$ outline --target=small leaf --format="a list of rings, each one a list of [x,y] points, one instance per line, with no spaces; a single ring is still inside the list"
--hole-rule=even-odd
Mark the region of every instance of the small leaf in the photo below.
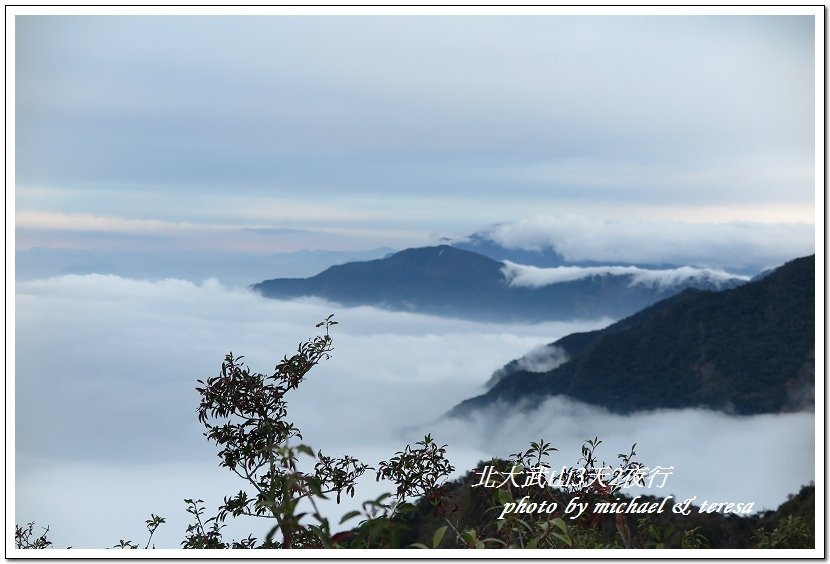
[[[567,535],[568,533],[568,529],[567,525],[560,516],[556,518],[554,518],[551,522],[565,534]]]
[[[361,515],[361,511],[354,510],[347,513],[341,518],[340,523],[341,524],[342,524],[346,521],[355,517]]]
[[[560,540],[569,546],[572,546],[573,542],[571,538],[567,536],[559,534],[560,533],[553,532],[552,535]]]
[[[437,529],[434,534],[432,541],[432,547],[437,549],[443,539],[448,526],[445,525]]]
[[[396,508],[396,513],[401,514],[410,513],[416,511],[417,508],[411,503],[405,502],[401,502]]]
[[[505,490],[499,489],[496,493],[496,498],[499,503],[504,504],[511,503],[514,501],[510,493]]]
[[[316,456],[314,452],[311,448],[306,445],[301,444],[296,446],[296,450],[309,456],[314,457]]]
[[[462,532],[460,535],[463,541],[471,547],[475,546],[477,539],[475,532],[473,529]]]

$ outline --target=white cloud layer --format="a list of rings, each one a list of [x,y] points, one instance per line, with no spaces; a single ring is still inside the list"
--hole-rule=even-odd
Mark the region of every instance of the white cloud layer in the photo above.
[[[530,218],[501,224],[479,232],[498,244],[510,249],[554,249],[570,261],[586,260],[615,262],[684,264],[705,267],[733,269],[761,269],[776,266],[788,260],[815,252],[815,226],[803,223],[786,224],[741,222],[727,223],[687,223],[675,221],[608,220],[577,215],[539,215]]]
[[[440,439],[450,444],[462,442],[467,460],[472,461],[478,453],[489,452],[502,456],[518,451],[522,441],[545,439],[558,449],[551,461],[556,466],[575,464],[584,440],[598,436],[603,442],[597,452],[600,459],[613,466],[618,462],[617,453],[628,453],[633,443],[637,443],[637,459],[647,466],[674,466],[674,473],[663,490],[653,489],[647,493],[661,496],[670,494],[683,499],[697,496],[697,504],[704,500],[715,501],[756,502],[756,508],[776,508],[788,495],[813,478],[815,433],[815,421],[812,413],[734,417],[722,413],[698,409],[665,410],[627,415],[613,414],[604,409],[554,396],[531,411],[518,406],[499,405],[486,412],[475,414],[471,420],[455,420],[442,425]]]
[[[747,276],[735,275],[724,271],[691,267],[681,267],[673,269],[656,269],[652,270],[629,266],[578,267],[571,266],[551,267],[545,268],[503,261],[505,266],[501,269],[509,286],[535,288],[563,282],[568,282],[596,276],[631,276],[630,285],[639,285],[662,289],[693,281],[710,283],[719,287],[736,278],[748,280]]]
[[[730,500],[749,500],[772,508],[813,476],[813,415],[809,414],[739,418],[691,410],[622,417],[563,400],[552,400],[536,411],[514,406],[496,417],[481,416],[470,422],[438,420],[457,402],[483,392],[484,381],[500,366],[568,333],[599,328],[609,321],[523,325],[482,324],[367,308],[340,308],[320,300],[276,301],[242,290],[230,290],[211,280],[199,285],[179,280],[141,281],[87,274],[17,284],[15,307],[15,520],[51,526],[50,536],[57,546],[105,547],[123,538],[143,539],[143,522],[152,512],[169,518],[155,538],[156,546],[176,548],[187,524],[183,498],[204,498],[209,512],[242,485],[220,467],[195,418],[195,379],[216,374],[225,353],[243,354],[253,370],[267,372],[300,341],[312,334],[314,324],[329,313],[336,315],[333,358],[314,369],[302,387],[289,398],[289,414],[311,446],[334,455],[350,453],[373,465],[429,432],[445,444],[459,473],[481,460],[525,449],[527,441],[544,437],[560,449],[557,460],[574,463],[582,440],[597,435],[609,446],[601,452],[609,460],[636,441],[643,462],[677,467],[672,493]],[[228,528],[229,536],[264,535],[262,523],[241,523]],[[371,479],[357,492],[360,502],[383,486]],[[712,476],[713,466],[724,470]]]
[[[517,359],[518,369],[530,372],[546,372],[552,370],[569,359],[565,350],[560,347],[549,344],[539,346]],[[491,388],[508,374],[512,371],[506,365],[495,371],[485,385],[487,389]]]
[[[517,360],[520,369],[538,373],[550,371],[568,360],[568,355],[562,348],[555,346],[547,345],[543,345],[532,350]]]

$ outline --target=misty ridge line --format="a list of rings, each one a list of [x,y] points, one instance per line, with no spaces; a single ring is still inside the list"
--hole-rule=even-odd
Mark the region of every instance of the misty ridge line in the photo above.
[[[548,372],[567,362],[570,358],[566,350],[553,344],[544,344],[533,349],[524,355],[512,361],[494,372],[484,385],[485,388],[489,390],[507,375],[518,370],[523,370],[528,372],[539,373]]]
[[[499,399],[531,399],[537,402],[549,395],[563,395],[624,413],[659,408],[706,407],[737,414],[774,413],[815,409],[815,256],[797,258],[751,281],[723,291],[686,290],[658,302],[603,329],[591,332],[571,334],[545,347],[541,347],[502,367],[491,376],[488,392],[457,405],[448,415],[459,417]]]
[[[308,278],[270,278],[254,284],[253,288],[266,297],[280,299],[308,296],[321,297],[342,305],[370,305],[392,310],[421,312],[438,316],[489,322],[511,321],[536,323],[544,321],[627,317],[660,300],[687,289],[717,290],[746,284],[747,277],[690,267],[656,270],[634,265],[623,267],[589,267],[570,265],[565,269],[547,269],[522,265],[502,255],[507,250],[491,248],[474,250],[444,244],[436,246],[409,248],[378,259],[336,265]]]
[[[718,287],[731,283],[736,279],[747,281],[751,278],[745,275],[732,274],[723,270],[685,266],[669,269],[649,269],[633,266],[569,266],[543,267],[519,264],[505,259],[502,272],[509,286],[537,288],[553,284],[568,282],[599,276],[630,276],[630,286],[641,285],[664,289],[693,280],[706,282]]]

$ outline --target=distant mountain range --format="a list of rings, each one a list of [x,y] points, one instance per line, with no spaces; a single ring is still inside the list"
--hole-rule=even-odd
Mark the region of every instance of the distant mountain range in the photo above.
[[[533,406],[556,394],[623,413],[645,410],[702,407],[738,414],[774,413],[809,408],[813,405],[815,370],[815,258],[811,256],[792,261],[740,287],[721,291],[705,291],[690,289],[598,331],[571,334],[506,365],[491,377],[491,389],[485,394],[462,402],[448,414],[452,417],[462,417],[483,408],[500,404]]]
[[[538,322],[550,320],[621,318],[686,288],[717,289],[734,287],[744,283],[744,279],[723,272],[685,267],[671,270],[647,270],[630,266],[574,267],[542,268],[497,261],[477,253],[443,245],[404,250],[379,259],[333,266],[311,278],[283,278],[267,280],[254,285],[254,289],[267,297],[284,299],[305,296],[317,296],[345,305],[370,305],[395,310],[411,311],[467,319],[504,322]]]

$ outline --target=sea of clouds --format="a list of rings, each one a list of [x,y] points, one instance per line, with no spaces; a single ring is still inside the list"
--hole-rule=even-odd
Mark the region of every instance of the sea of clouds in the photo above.
[[[124,539],[146,540],[144,521],[152,512],[168,518],[153,539],[157,547],[177,548],[188,522],[183,498],[205,499],[209,513],[244,484],[219,465],[214,448],[206,442],[196,418],[196,380],[217,374],[226,352],[242,355],[253,370],[267,373],[301,341],[315,334],[315,323],[334,313],[334,356],[313,370],[304,385],[289,397],[289,416],[303,432],[304,442],[331,455],[352,454],[372,465],[430,433],[447,448],[458,475],[482,460],[523,450],[529,441],[544,438],[559,448],[552,464],[575,464],[583,440],[597,436],[604,440],[598,454],[610,463],[637,442],[638,458],[646,464],[676,467],[666,490],[654,493],[721,501],[756,502],[756,507],[774,508],[814,477],[814,417],[812,413],[735,417],[700,410],[664,411],[623,416],[561,398],[552,398],[533,411],[514,405],[476,415],[472,420],[441,420],[442,415],[462,400],[483,393],[488,379],[501,366],[569,333],[601,328],[612,319],[527,325],[486,324],[361,307],[346,308],[316,299],[276,301],[210,280],[200,283],[171,279],[151,281],[92,274],[64,276],[16,284],[14,368],[15,460],[15,521],[48,525],[55,547],[104,548]],[[269,527],[259,521],[233,523],[226,529],[228,537],[263,536]],[[368,476],[355,497],[359,502],[390,488]],[[334,520],[359,503],[329,508]]]

